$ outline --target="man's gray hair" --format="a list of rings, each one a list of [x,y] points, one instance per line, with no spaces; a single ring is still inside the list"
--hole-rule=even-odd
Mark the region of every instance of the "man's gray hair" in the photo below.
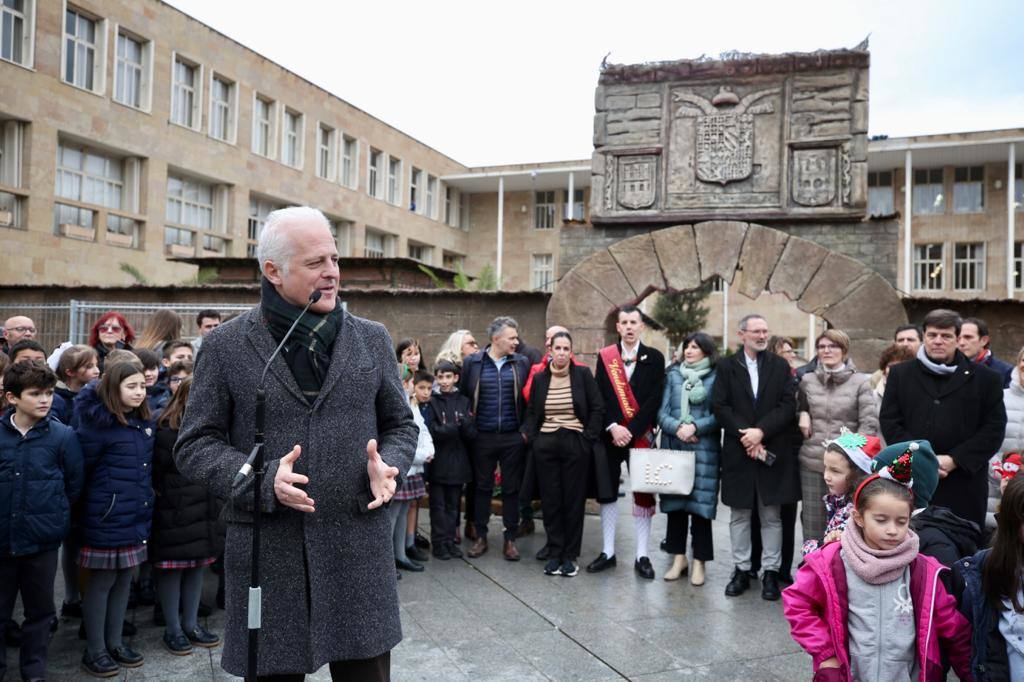
[[[492,339],[499,334],[506,328],[512,328],[518,330],[518,325],[515,319],[505,316],[501,316],[494,319],[487,328],[487,334],[489,339]]]
[[[307,206],[294,206],[275,210],[269,214],[262,230],[259,235],[256,253],[261,273],[267,261],[273,261],[286,275],[288,263],[292,256],[292,242],[287,233],[291,226],[297,222],[317,221],[323,224],[325,228],[330,229],[330,223],[320,210]]]
[[[765,317],[763,315],[755,313],[747,315],[740,319],[738,326],[739,331],[747,331],[748,322],[754,319],[759,319],[767,322]]]

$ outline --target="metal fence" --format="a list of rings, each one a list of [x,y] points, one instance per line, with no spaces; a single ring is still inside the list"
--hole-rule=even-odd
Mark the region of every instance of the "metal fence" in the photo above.
[[[107,311],[117,311],[123,314],[138,335],[155,312],[162,309],[169,309],[178,313],[183,319],[183,339],[192,340],[198,335],[194,319],[198,312],[208,309],[218,310],[224,318],[246,311],[256,304],[218,303],[185,304],[181,303],[135,303],[100,301],[73,301],[57,304],[17,303],[0,304],[0,321],[16,315],[25,315],[32,319],[37,330],[36,340],[48,351],[66,341],[87,344],[90,330],[97,320]]]

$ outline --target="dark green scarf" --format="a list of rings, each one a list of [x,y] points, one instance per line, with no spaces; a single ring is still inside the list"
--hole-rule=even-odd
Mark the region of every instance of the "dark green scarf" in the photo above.
[[[341,306],[339,301],[336,308],[326,315],[307,311],[299,322],[286,345],[282,348],[281,352],[307,402],[311,404],[315,402],[328,371],[332,349],[343,319]],[[263,319],[276,343],[280,343],[290,327],[302,311],[302,307],[295,306],[283,299],[272,284],[265,278],[261,278],[261,310]]]

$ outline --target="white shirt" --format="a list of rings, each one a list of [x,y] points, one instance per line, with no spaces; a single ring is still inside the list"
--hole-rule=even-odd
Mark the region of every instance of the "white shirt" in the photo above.
[[[634,371],[636,366],[636,361],[640,343],[638,342],[631,351],[627,350],[624,343],[622,344],[621,351],[621,356],[623,361],[623,365],[627,376],[627,381],[631,380]],[[631,360],[631,362],[626,362],[627,360]]]
[[[759,383],[757,358],[751,359],[748,354],[744,351],[744,357],[751,383],[752,391],[755,398],[756,399],[758,395]]]

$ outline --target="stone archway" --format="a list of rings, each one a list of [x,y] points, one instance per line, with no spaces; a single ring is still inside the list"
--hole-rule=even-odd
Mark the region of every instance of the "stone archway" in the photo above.
[[[711,221],[675,226],[627,238],[593,254],[570,270],[558,283],[547,308],[547,325],[561,324],[573,331],[577,352],[590,362],[599,348],[608,343],[607,318],[618,306],[638,303],[655,290],[691,290],[717,274],[748,297],[755,299],[764,291],[784,294],[804,312],[813,313],[851,336],[853,361],[863,370],[871,372],[882,349],[891,342],[893,328],[908,321],[897,291],[877,272],[861,262],[810,241],[759,224],[733,221]]]

